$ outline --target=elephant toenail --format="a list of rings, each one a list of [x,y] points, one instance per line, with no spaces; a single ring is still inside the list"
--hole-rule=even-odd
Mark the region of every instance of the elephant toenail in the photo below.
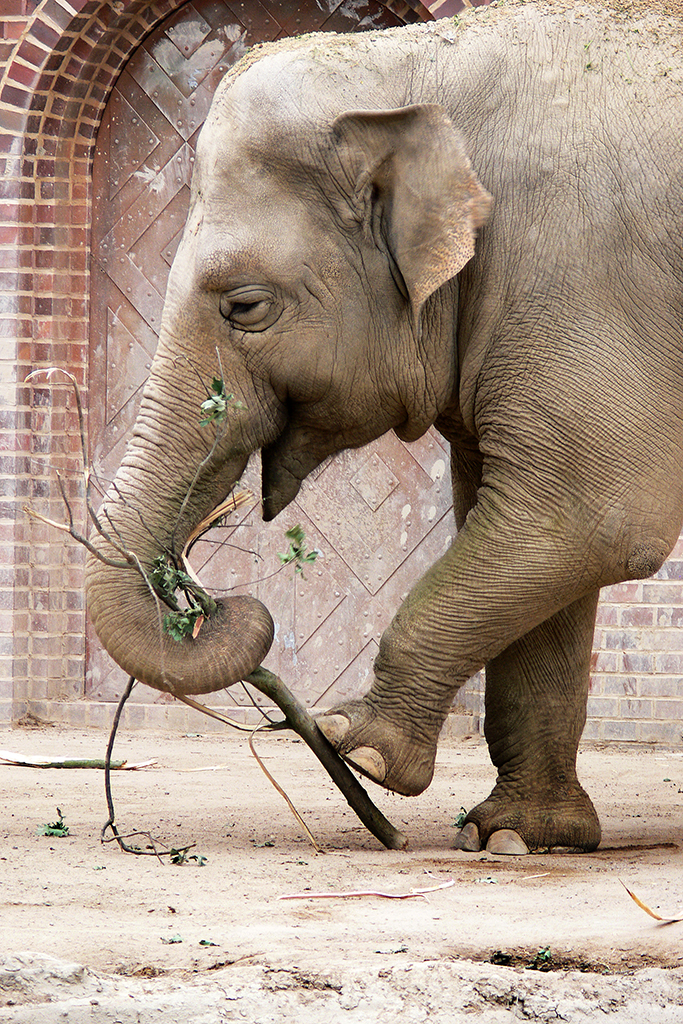
[[[454,848],[466,852],[479,852],[481,849],[478,826],[473,822],[467,822],[455,837]]]
[[[340,746],[350,727],[350,721],[346,716],[337,714],[330,714],[332,715],[323,716],[316,718],[316,723],[319,729],[330,743],[337,748]]]
[[[495,854],[506,855],[525,855],[529,853],[529,849],[519,834],[512,830],[508,829],[502,829],[492,833],[488,841],[486,848],[487,852]]]
[[[346,760],[353,764],[364,773],[374,780],[381,783],[385,780],[387,772],[385,760],[379,752],[373,748],[367,747],[359,747],[345,755]]]

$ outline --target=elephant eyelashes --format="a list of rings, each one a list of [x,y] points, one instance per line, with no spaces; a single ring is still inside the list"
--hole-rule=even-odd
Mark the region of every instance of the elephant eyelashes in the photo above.
[[[279,315],[279,310],[274,301],[272,295],[261,289],[241,289],[239,293],[222,293],[219,306],[222,317],[238,330],[251,331],[256,332],[265,330],[275,322]]]

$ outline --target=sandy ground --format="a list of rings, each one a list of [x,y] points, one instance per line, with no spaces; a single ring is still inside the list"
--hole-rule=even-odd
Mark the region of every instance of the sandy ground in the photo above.
[[[662,917],[683,917],[683,751],[587,747],[580,752],[580,774],[603,820],[603,843],[595,854],[508,858],[451,851],[457,812],[487,795],[494,778],[485,747],[478,739],[452,740],[441,746],[434,783],[422,797],[406,799],[371,786],[372,797],[391,820],[411,837],[409,851],[388,853],[365,831],[303,743],[283,735],[257,736],[257,750],[301,812],[325,853],[317,855],[283,801],[258,766],[242,736],[122,734],[114,753],[131,761],[156,759],[155,767],[112,775],[117,818],[121,830],[145,830],[170,847],[196,843],[190,853],[206,860],[178,865],[124,854],[99,839],[106,813],[102,771],[0,767],[4,806],[0,827],[0,1021],[141,1024],[216,1024],[229,1020],[320,1022],[449,1021],[588,1020],[683,1022],[683,923],[660,925],[630,899],[621,881]],[[0,748],[28,755],[103,757],[106,735],[55,728],[0,731]],[[451,881],[455,883],[420,898],[279,899],[286,894],[370,890],[399,894]],[[42,824],[55,820],[59,806],[70,831],[64,839],[39,835]]]

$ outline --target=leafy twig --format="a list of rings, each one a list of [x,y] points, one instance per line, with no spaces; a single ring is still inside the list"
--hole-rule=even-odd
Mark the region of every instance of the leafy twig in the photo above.
[[[285,537],[290,541],[289,550],[283,554],[278,554],[278,558],[283,565],[294,563],[295,571],[303,577],[304,566],[311,564],[316,560],[318,552],[315,550],[307,551],[305,545],[305,535],[301,526],[297,524],[285,533]]]
[[[175,535],[194,490],[203,470],[211,461],[225,433],[225,424],[224,419],[214,420],[216,427],[215,436],[206,456],[199,463],[178,511],[175,524],[171,536],[171,546],[175,548]],[[216,352],[219,368],[219,377],[214,379],[223,381],[223,372],[220,351],[216,347]]]

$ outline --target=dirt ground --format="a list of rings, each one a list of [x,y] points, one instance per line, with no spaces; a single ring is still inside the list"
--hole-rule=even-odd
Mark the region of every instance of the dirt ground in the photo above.
[[[638,748],[583,748],[579,760],[581,778],[594,800],[603,824],[603,844],[595,854],[508,858],[451,851],[457,813],[486,795],[494,780],[485,745],[476,738],[442,743],[433,786],[419,798],[395,797],[369,784],[373,800],[411,838],[408,852],[387,852],[365,831],[303,743],[280,734],[257,737],[256,746],[265,763],[298,807],[325,853],[317,855],[285,804],[262,772],[241,735],[121,734],[114,753],[133,762],[155,758],[156,766],[112,775],[117,818],[121,830],[145,830],[172,848],[194,843],[190,854],[207,860],[177,865],[125,854],[99,839],[106,812],[102,771],[0,766],[4,806],[0,827],[0,1020],[26,1024],[153,1024],[214,1024],[235,1020],[336,1024],[340,1022],[504,1022],[520,1020],[683,1022],[683,923],[660,925],[631,900],[622,883],[662,917],[683,917],[683,751]],[[0,732],[0,748],[28,756],[103,757],[106,735],[55,727]],[[398,895],[452,881],[454,885],[405,901],[378,897],[280,899],[286,894],[375,890]],[[41,826],[56,819],[58,806],[70,831],[67,837],[40,836]]]

